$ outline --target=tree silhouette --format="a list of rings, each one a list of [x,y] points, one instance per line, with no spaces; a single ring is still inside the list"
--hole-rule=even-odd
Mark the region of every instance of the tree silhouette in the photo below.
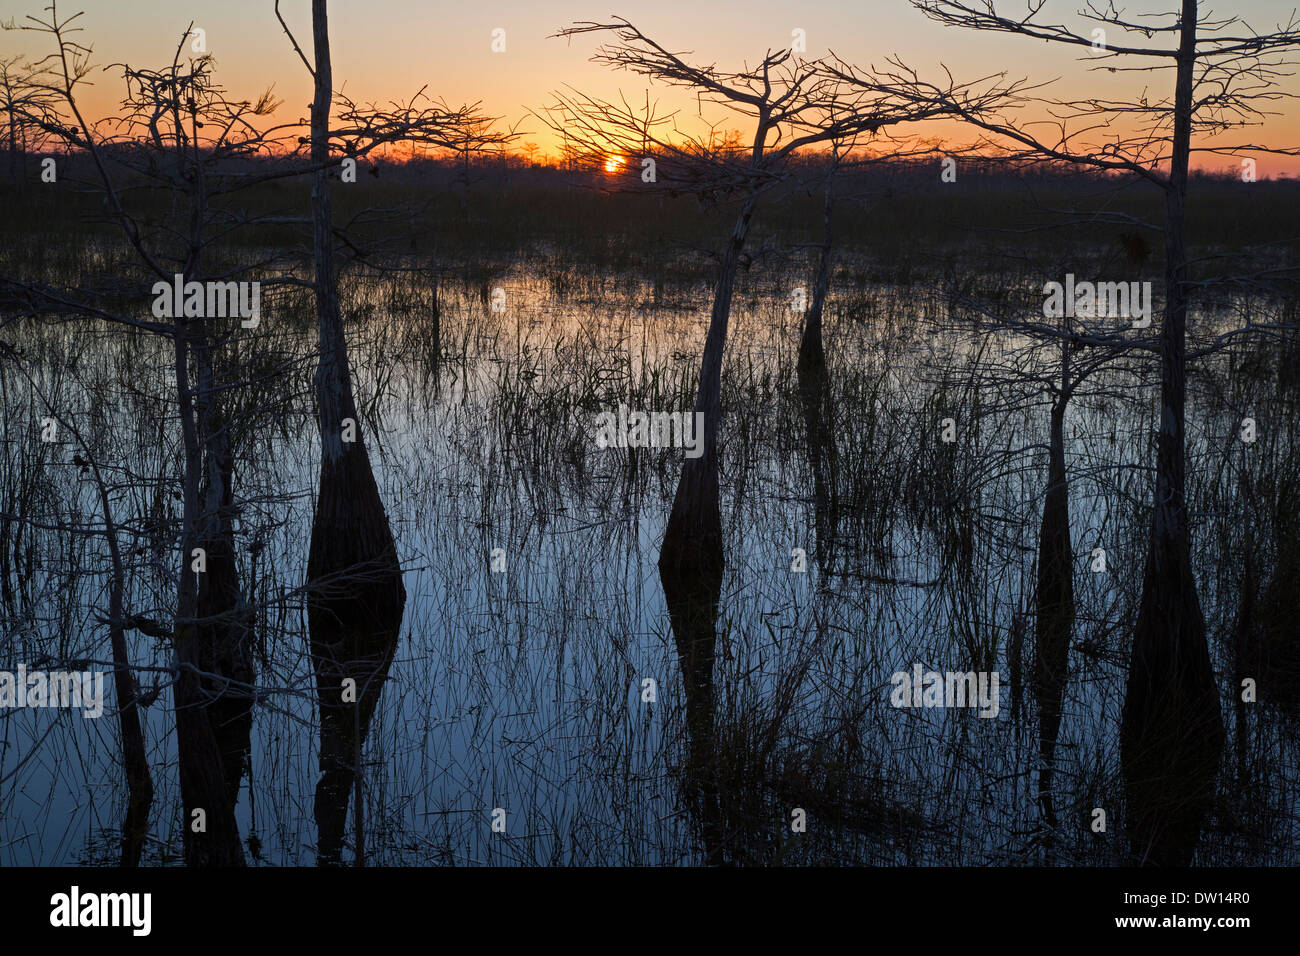
[[[1185,421],[1189,277],[1185,224],[1190,159],[1194,154],[1295,153],[1252,143],[1197,143],[1193,140],[1263,122],[1270,102],[1287,95],[1276,86],[1286,62],[1279,57],[1300,45],[1300,27],[1295,20],[1269,33],[1257,33],[1236,17],[1200,23],[1197,0],[1183,0],[1179,10],[1130,19],[1112,4],[1089,3],[1079,14],[1091,31],[1043,20],[1047,0],[1032,0],[1023,16],[1003,16],[995,1],[912,0],[923,14],[944,25],[1015,35],[1088,50],[1096,71],[1125,72],[1174,71],[1171,94],[1151,99],[1145,91],[1133,99],[1035,100],[1049,107],[1047,120],[1021,121],[1005,116],[976,115],[955,103],[953,112],[988,134],[990,143],[1030,156],[1134,176],[1161,189],[1164,197],[1165,306],[1159,340],[1161,393],[1151,531],[1121,727],[1121,749],[1128,807],[1128,826],[1134,862],[1185,866],[1192,858],[1203,819],[1212,802],[1224,733],[1202,611],[1192,569],[1186,488]],[[1021,106],[1030,105],[1029,87],[1009,84]],[[1110,42],[1108,30],[1127,42]]]

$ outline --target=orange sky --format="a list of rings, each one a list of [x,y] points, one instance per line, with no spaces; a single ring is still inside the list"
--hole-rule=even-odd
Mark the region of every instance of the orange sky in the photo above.
[[[1056,44],[940,27],[912,9],[907,0],[806,0],[801,4],[758,0],[664,0],[626,5],[568,0],[479,0],[473,3],[420,0],[336,0],[330,5],[335,82],[357,101],[405,97],[427,83],[431,92],[453,105],[481,100],[485,111],[520,124],[543,153],[556,151],[557,139],[526,113],[549,102],[549,92],[567,84],[608,99],[622,90],[633,103],[644,99],[645,81],[586,62],[598,38],[584,35],[570,42],[546,37],[573,21],[625,16],[670,48],[725,67],[758,60],[766,49],[789,46],[792,29],[804,29],[810,58],[830,50],[858,64],[878,63],[895,52],[926,76],[936,76],[942,62],[961,80],[1003,71],[1037,80],[1063,78],[1053,89],[1058,96],[1129,97],[1150,83],[1154,95],[1170,82],[1169,75],[1090,73],[1086,64]],[[219,79],[232,94],[248,98],[271,83],[285,102],[277,116],[284,121],[307,115],[311,82],[276,21],[272,0],[63,0],[62,13],[86,10],[79,39],[93,44],[96,62],[156,66],[167,61],[190,20],[206,31],[207,48],[217,58]],[[1287,115],[1224,141],[1300,145],[1300,103],[1282,102],[1271,107]],[[1288,18],[1295,0],[1233,0],[1222,5],[1263,31]],[[83,104],[92,116],[114,112],[123,89],[119,73],[97,74]],[[310,0],[282,0],[282,10],[306,49],[310,52]],[[37,34],[0,31],[0,56],[39,52]],[[1300,158],[1259,159],[1259,176],[1300,175]],[[37,13],[49,0],[0,0],[0,20]],[[1073,16],[1079,0],[1049,0],[1055,20],[1082,26]],[[1173,0],[1124,4],[1126,16],[1176,7]],[[660,102],[696,114],[694,99],[660,89]],[[506,52],[491,52],[492,30],[505,29]],[[1214,169],[1233,165],[1225,158],[1210,157],[1200,162]],[[1008,11],[1022,10],[1023,0],[1003,0]],[[1300,83],[1290,77],[1286,89],[1300,93]],[[935,125],[927,134],[942,135],[951,129]]]

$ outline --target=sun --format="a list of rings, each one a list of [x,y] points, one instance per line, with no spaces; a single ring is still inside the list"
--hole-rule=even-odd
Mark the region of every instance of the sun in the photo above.
[[[604,165],[604,169],[606,173],[614,173],[618,171],[623,167],[624,163],[623,157],[616,155],[612,155],[607,158]]]

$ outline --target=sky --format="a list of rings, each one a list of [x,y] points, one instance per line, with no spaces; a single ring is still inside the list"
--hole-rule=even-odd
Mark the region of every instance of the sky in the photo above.
[[[692,51],[696,60],[729,68],[758,61],[767,49],[789,46],[794,29],[804,30],[809,58],[831,51],[858,65],[883,64],[885,56],[898,55],[926,77],[937,76],[944,65],[961,81],[1001,72],[1038,81],[1060,78],[1051,89],[1057,96],[1129,97],[1149,86],[1155,94],[1171,83],[1171,75],[1089,72],[1088,54],[1045,42],[944,27],[928,20],[905,0],[807,0],[797,3],[750,0],[484,0],[441,3],[434,0],[333,0],[330,13],[335,84],[359,102],[404,99],[423,86],[450,105],[481,102],[484,111],[518,127],[544,154],[556,151],[558,138],[527,112],[551,102],[550,92],[569,86],[610,99],[622,91],[633,103],[644,100],[645,79],[587,62],[599,39],[591,34],[567,40],[549,37],[572,22],[623,16],[674,51]],[[61,14],[85,10],[78,39],[93,46],[95,63],[158,66],[168,61],[190,22],[205,31],[206,48],[217,59],[219,80],[238,98],[250,97],[271,85],[284,103],[276,117],[288,121],[308,114],[311,80],[274,16],[274,0],[63,0]],[[1296,0],[1229,0],[1204,7],[1202,16],[1237,14],[1263,32],[1290,18]],[[1283,101],[1270,107],[1286,115],[1223,140],[1300,147],[1300,104]],[[96,74],[83,104],[92,117],[114,113],[124,90],[119,70]],[[282,13],[310,56],[310,0],[281,0]],[[43,53],[38,34],[0,31],[0,56]],[[48,0],[0,0],[0,21],[39,13]],[[1259,158],[1259,176],[1300,175],[1300,158]],[[1047,0],[1053,21],[1083,26],[1073,15],[1083,0]],[[660,103],[691,116],[698,112],[695,99],[658,88]],[[1170,9],[1178,0],[1140,0],[1122,5],[1126,15]],[[493,30],[504,29],[505,52],[492,52]],[[999,9],[1022,12],[1025,0],[1001,0]],[[1214,168],[1228,167],[1230,160],[1213,156],[1202,162]],[[1283,88],[1300,93],[1300,83],[1290,76]]]

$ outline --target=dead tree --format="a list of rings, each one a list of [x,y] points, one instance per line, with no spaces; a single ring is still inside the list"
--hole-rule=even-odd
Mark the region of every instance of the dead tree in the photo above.
[[[1060,317],[1059,322],[1025,318],[1004,309],[995,309],[969,295],[952,300],[964,329],[1028,340],[1028,345],[1011,351],[1009,357],[989,362],[980,375],[984,381],[1019,389],[1030,388],[1034,402],[1045,392],[1050,398],[1048,421],[1048,466],[1038,533],[1036,580],[1033,603],[1035,611],[1034,654],[1029,682],[1038,709],[1038,800],[1044,832],[1043,844],[1050,857],[1057,824],[1054,784],[1057,747],[1069,674],[1069,656],[1076,614],[1074,572],[1076,560],[1070,526],[1070,483],[1065,440],[1065,418],[1070,402],[1092,376],[1117,368],[1124,358],[1154,350],[1154,342],[1117,331],[1113,317]],[[1008,650],[1014,680],[1019,681],[1020,666],[1010,659],[1018,651]],[[1043,354],[1054,350],[1058,357],[1054,363]]]
[[[704,417],[703,454],[684,463],[657,561],[686,688],[692,757],[710,752],[698,742],[712,736],[717,606],[724,572],[724,549],[719,498],[719,433],[722,415],[722,369],[734,287],[752,222],[763,196],[790,176],[789,160],[802,150],[859,136],[868,137],[887,127],[924,120],[946,112],[938,98],[928,100],[880,83],[848,90],[818,62],[801,59],[788,49],[767,52],[757,66],[730,71],[687,63],[688,54],[672,52],[626,20],[617,17],[610,23],[580,23],[557,34],[565,38],[593,32],[613,37],[592,56],[592,61],[694,92],[702,102],[743,118],[750,127],[743,138],[692,135],[678,128],[674,114],[659,116],[648,97],[642,109],[576,92],[557,93],[544,119],[565,138],[569,161],[599,170],[609,156],[642,157],[631,172],[650,188],[695,196],[708,205],[730,200],[738,207],[734,226],[718,252],[712,309],[701,362],[694,412]],[[967,88],[952,87],[947,92],[979,114],[984,106]],[[706,805],[711,794],[708,769],[697,765],[691,769],[700,780]]]
[[[153,801],[154,791],[140,715],[143,697],[138,679],[134,675],[126,642],[127,618],[125,609],[126,569],[110,484],[105,475],[105,469],[91,442],[68,416],[60,411],[13,355],[0,352],[0,360],[14,358],[20,372],[58,425],[72,435],[84,454],[73,458],[94,482],[102,516],[102,532],[111,565],[107,616],[101,615],[100,621],[108,627],[127,796],[127,804],[121,828],[119,866],[132,869],[139,865],[148,830],[148,820]]]
[[[59,112],[34,117],[46,134],[70,151],[86,155],[95,171],[91,187],[101,192],[109,220],[117,225],[140,273],[97,287],[68,289],[5,279],[2,290],[31,312],[74,316],[143,330],[170,340],[184,456],[181,483],[180,573],[173,575],[177,591],[174,627],[165,631],[175,650],[174,696],[187,863],[194,865],[242,865],[243,857],[234,811],[247,758],[252,722],[251,614],[239,582],[234,542],[233,439],[237,425],[225,412],[222,397],[237,385],[238,373],[221,358],[240,323],[217,327],[206,313],[172,315],[160,320],[139,319],[121,302],[140,303],[154,282],[239,279],[252,267],[236,264],[213,268],[214,248],[233,218],[215,200],[263,180],[228,166],[272,149],[277,130],[255,130],[253,122],[276,108],[268,93],[253,101],[231,101],[212,78],[212,58],[183,59],[188,30],[168,65],[159,71],[121,66],[127,89],[122,115],[91,125],[80,112],[78,89],[91,70],[90,49],[74,40],[76,15],[63,18],[52,3],[47,20],[31,16],[21,28],[50,36],[56,50],[36,65],[46,71],[40,86],[59,101]],[[179,198],[170,215],[135,206],[143,182],[164,188]],[[109,627],[130,627],[137,618],[124,610]]]
[[[97,458],[74,426],[63,421],[82,445],[95,482],[102,509],[105,539],[112,563],[108,624],[123,747],[123,762],[127,780],[128,804],[122,827],[120,866],[134,867],[139,865],[148,829],[148,819],[153,800],[153,787],[140,719],[141,691],[139,680],[134,677],[126,644],[125,569],[108,486]]]
[[[345,428],[355,431],[359,417],[353,391],[335,273],[330,195],[327,168],[333,90],[326,1],[312,0],[315,93],[312,109],[311,159],[318,167],[312,185],[316,309],[320,342],[320,360],[315,379],[322,452],[318,497],[312,528],[307,577],[309,624],[321,719],[320,778],[315,799],[319,862],[336,863],[340,859],[349,798],[359,769],[356,759],[396,650],[406,597],[396,547],[362,437],[345,434]]]
[[[1252,31],[1236,17],[1200,24],[1197,0],[1183,0],[1178,11],[1129,19],[1112,5],[1090,4],[1079,14],[1092,31],[1044,21],[1045,0],[1032,0],[1027,13],[1004,16],[995,0],[912,0],[925,15],[945,25],[1020,36],[1089,51],[1096,71],[1174,71],[1171,96],[1115,100],[1103,98],[1050,102],[1049,133],[1036,131],[1033,123],[954,111],[998,143],[1035,157],[1129,175],[1160,188],[1165,198],[1165,305],[1159,340],[1161,393],[1151,534],[1121,726],[1121,751],[1128,806],[1127,819],[1134,862],[1174,866],[1190,863],[1204,818],[1212,802],[1225,733],[1192,565],[1186,497],[1185,422],[1186,341],[1189,281],[1185,229],[1189,161],[1192,153],[1240,154],[1278,152],[1255,144],[1193,146],[1193,136],[1209,136],[1261,121],[1267,101],[1282,95],[1276,86],[1282,70],[1276,55],[1300,45],[1300,29],[1295,22],[1266,35]],[[1113,43],[1106,30],[1131,42]]]
[[[924,142],[913,136],[896,139],[883,132],[879,138],[873,138],[873,148],[869,154],[857,152],[858,136],[832,141],[828,153],[821,160],[819,172],[823,196],[822,209],[822,239],[819,245],[812,297],[807,310],[799,347],[797,367],[801,380],[825,369],[826,363],[823,335],[825,303],[829,294],[831,267],[834,255],[833,213],[846,197],[862,203],[867,199],[860,194],[852,197],[835,196],[835,183],[845,174],[872,166],[909,161],[940,155],[947,157],[960,155],[970,151],[967,147],[942,146],[929,142]],[[832,60],[826,67],[830,75],[852,88],[860,83],[869,90],[876,82],[875,78],[861,76],[840,61]],[[992,103],[986,100],[979,108],[987,109]]]
[[[309,63],[282,16],[279,22],[314,80],[309,143],[311,169],[314,282],[320,358],[314,381],[322,455],[306,580],[310,642],[320,713],[320,776],[315,797],[319,864],[340,863],[349,799],[355,796],[357,837],[354,861],[361,866],[364,856],[360,755],[397,646],[406,597],[396,545],[363,438],[350,370],[343,317],[339,299],[329,173],[343,158],[359,158],[388,143],[406,143],[478,151],[509,138],[491,130],[492,121],[472,107],[450,110],[440,104],[422,105],[423,90],[408,102],[386,109],[359,106],[344,97],[335,115],[327,0],[312,0],[313,62]]]
[[[92,124],[80,113],[77,90],[90,71],[90,49],[74,40],[76,15],[64,18],[52,4],[47,18],[29,17],[21,28],[50,36],[57,52],[34,65],[34,87],[60,108],[22,114],[64,149],[89,160],[108,220],[117,225],[139,273],[69,289],[17,277],[0,277],[0,300],[21,312],[106,322],[162,336],[171,347],[182,445],[180,574],[166,573],[177,585],[175,624],[170,630],[149,622],[150,633],[170,639],[176,654],[174,691],[187,861],[192,864],[235,865],[244,862],[233,811],[249,748],[253,688],[249,637],[253,614],[240,585],[233,528],[240,509],[233,490],[239,436],[270,408],[227,399],[247,384],[231,360],[240,322],[222,325],[205,314],[143,320],[135,312],[154,280],[231,281],[262,274],[261,285],[327,289],[321,326],[324,444],[334,464],[323,488],[308,586],[322,633],[334,627],[343,642],[320,659],[360,660],[366,675],[365,653],[349,654],[350,631],[380,627],[395,636],[397,624],[370,613],[366,591],[399,597],[401,584],[385,518],[379,528],[366,519],[367,499],[383,513],[367,459],[339,452],[354,447],[342,439],[346,418],[356,422],[331,254],[312,257],[324,269],[324,282],[309,282],[279,264],[283,256],[250,263],[222,246],[237,231],[248,227],[314,224],[317,250],[334,244],[327,199],[308,219],[250,212],[238,199],[241,192],[278,180],[313,175],[319,188],[341,157],[362,157],[388,143],[408,141],[445,145],[462,134],[465,123],[485,120],[474,109],[422,104],[423,91],[407,103],[380,109],[340,98],[336,126],[329,128],[329,84],[326,70],[322,137],[303,136],[302,122],[275,125],[266,120],[278,105],[268,92],[252,100],[233,100],[215,83],[210,56],[185,59],[188,30],[168,65],[158,71],[121,66],[128,90],[121,115]],[[360,741],[358,717],[379,698],[373,682],[357,689],[362,705],[347,710],[346,727],[331,738]],[[150,187],[179,197],[169,213],[158,213],[147,201]],[[195,810],[204,810],[206,831],[189,826]],[[342,679],[331,679],[330,703],[340,701]],[[126,610],[123,627],[139,626],[140,617]],[[196,550],[203,551],[204,571],[191,569]],[[349,768],[357,764],[359,748],[350,748],[345,759]],[[313,153],[293,154],[294,136]],[[317,53],[328,64],[328,44],[317,44]],[[488,131],[487,140],[503,143],[506,136]],[[320,571],[321,556],[338,566]],[[332,829],[341,843],[342,823]]]
[[[48,72],[30,63],[23,56],[0,58],[0,136],[8,155],[8,170],[11,183],[17,185],[22,183],[26,172],[27,157],[38,151],[47,139],[40,121],[51,116],[55,108],[55,96],[43,81],[48,78]]]
[[[797,367],[802,387],[807,391],[813,379],[824,376],[826,362],[822,332],[824,308],[829,289],[833,244],[834,183],[842,165],[844,151],[852,151],[853,143],[831,142],[824,176],[822,214],[822,241],[819,247],[813,293],[806,315],[799,348]]]
[[[813,474],[818,556],[824,567],[830,550],[829,543],[836,533],[839,518],[838,499],[838,457],[835,436],[835,406],[828,373],[822,333],[825,304],[829,291],[833,241],[834,183],[841,161],[840,143],[832,143],[823,188],[823,220],[822,241],[819,247],[812,299],[805,316],[796,369],[810,465]]]

